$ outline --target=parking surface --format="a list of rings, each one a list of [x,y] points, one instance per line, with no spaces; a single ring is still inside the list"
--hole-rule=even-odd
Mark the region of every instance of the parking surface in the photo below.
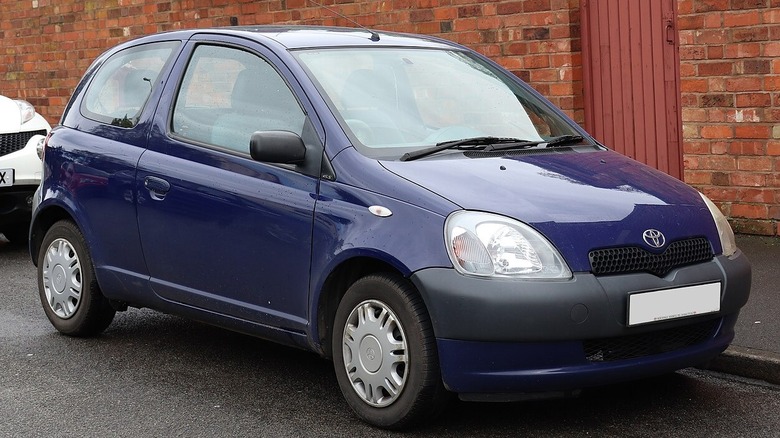
[[[133,310],[119,314],[103,336],[90,339],[68,338],[53,331],[39,306],[34,269],[24,249],[0,243],[0,274],[3,301],[0,310],[0,436],[134,436],[248,436],[275,437],[392,436],[396,434],[370,428],[354,418],[340,394],[330,363],[312,354],[148,310]],[[634,383],[589,390],[577,399],[498,404],[454,402],[441,418],[404,436],[552,436],[557,437],[606,436],[776,436],[780,431],[780,387],[698,370],[687,371]]]

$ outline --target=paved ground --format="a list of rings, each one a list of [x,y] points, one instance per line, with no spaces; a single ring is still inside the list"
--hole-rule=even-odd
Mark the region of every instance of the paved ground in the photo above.
[[[711,364],[712,369],[743,376],[780,384],[780,286],[777,281],[780,270],[780,238],[738,235],[737,240],[738,247],[747,255],[751,262],[753,278],[751,296],[747,304],[742,310],[736,328],[736,335],[732,345],[723,355]]]
[[[331,363],[309,353],[148,310],[132,310],[119,314],[104,335],[86,340],[59,335],[46,320],[36,293],[35,271],[24,249],[0,245],[0,437],[276,437],[496,437],[519,436],[546,437],[777,437],[780,429],[780,386],[712,372],[690,369],[648,380],[587,390],[576,399],[509,403],[479,403],[453,402],[443,416],[416,430],[400,434],[373,429],[353,417],[339,391]]]
[[[751,262],[753,279],[751,296],[747,304],[742,310],[736,329],[735,345],[756,348],[780,353],[780,281],[780,238],[739,235],[737,239],[738,246],[748,257]]]

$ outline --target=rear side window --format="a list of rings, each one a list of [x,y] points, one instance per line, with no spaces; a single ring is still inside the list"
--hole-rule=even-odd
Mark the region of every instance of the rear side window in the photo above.
[[[116,126],[130,128],[136,125],[143,109],[164,66],[179,43],[174,41],[148,44],[121,51],[115,54],[102,65],[87,89],[81,110],[84,116],[94,120]]]
[[[196,48],[185,73],[173,111],[171,131],[178,137],[215,146],[232,151],[248,154],[251,134],[257,131],[282,130],[302,135],[305,115],[294,94],[278,71],[266,60],[252,53],[237,48],[208,45],[201,45]]]

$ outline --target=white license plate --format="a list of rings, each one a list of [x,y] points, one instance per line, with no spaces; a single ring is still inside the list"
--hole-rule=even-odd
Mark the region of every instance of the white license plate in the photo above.
[[[0,187],[11,186],[14,184],[14,169],[0,169]]]
[[[721,282],[707,284],[632,294],[628,301],[628,326],[632,326],[654,322],[683,318],[720,311],[720,302]]]

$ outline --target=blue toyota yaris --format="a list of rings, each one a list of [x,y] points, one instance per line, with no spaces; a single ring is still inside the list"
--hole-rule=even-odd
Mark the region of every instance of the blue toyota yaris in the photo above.
[[[41,305],[55,329],[72,336],[94,336],[108,327],[116,311],[144,306],[294,346],[332,358],[338,382],[349,405],[360,418],[376,426],[402,429],[439,411],[451,392],[466,400],[515,400],[529,393],[559,393],[668,372],[706,362],[728,347],[740,309],[748,299],[752,272],[724,216],[706,197],[678,180],[605,148],[515,76],[467,48],[436,38],[338,28],[244,27],[169,32],[137,39],[107,51],[90,66],[44,147],[44,172],[30,232],[30,251],[37,268]]]

